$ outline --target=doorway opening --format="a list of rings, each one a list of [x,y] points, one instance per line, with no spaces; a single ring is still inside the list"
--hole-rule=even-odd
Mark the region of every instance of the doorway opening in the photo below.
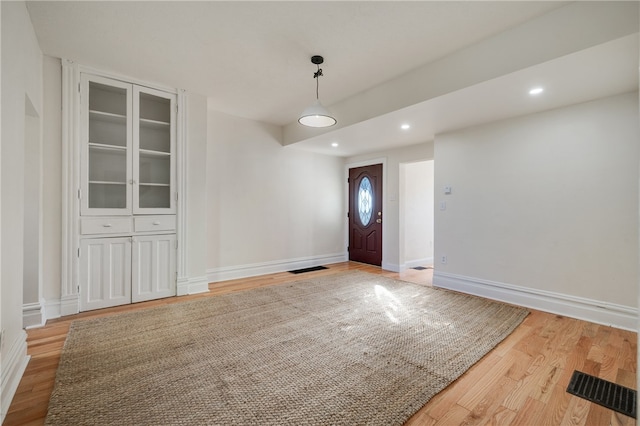
[[[41,176],[42,172],[40,134],[40,120],[37,112],[29,98],[25,95],[24,140],[23,195],[23,328],[42,325],[43,321],[43,314],[40,300],[41,296],[41,282],[42,278],[41,261],[42,254],[41,249],[41,218],[42,214],[41,201]]]
[[[416,268],[432,268],[434,263],[434,160],[416,162],[400,164],[400,234],[400,260],[401,270]]]

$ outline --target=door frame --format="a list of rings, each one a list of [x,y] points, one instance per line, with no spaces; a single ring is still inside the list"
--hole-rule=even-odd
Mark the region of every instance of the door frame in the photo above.
[[[387,157],[379,157],[366,160],[349,163],[345,163],[344,176],[343,182],[344,188],[344,205],[346,209],[344,213],[344,243],[345,257],[348,262],[349,256],[347,249],[349,245],[349,222],[347,217],[349,210],[349,185],[348,181],[349,175],[349,169],[354,168],[382,164],[382,207],[383,215],[385,215],[388,208],[386,195],[387,179]],[[382,226],[382,257],[381,268],[385,270],[386,260],[386,256],[387,232],[386,221],[383,219]]]
[[[416,266],[424,265],[425,261],[430,262],[435,266],[435,256],[433,251],[435,247],[435,231],[431,234],[433,245],[431,246],[432,256],[428,258],[410,261],[407,262],[405,250],[406,239],[408,232],[406,221],[407,211],[406,206],[410,199],[408,198],[405,190],[407,181],[406,176],[406,165],[424,163],[431,161],[435,167],[435,159],[423,159],[421,160],[401,162],[399,164],[399,242],[399,268],[401,272]],[[435,176],[433,176],[431,189],[433,197],[434,209],[435,214]],[[435,222],[435,216],[430,224],[433,230]],[[420,196],[424,197],[424,193]]]

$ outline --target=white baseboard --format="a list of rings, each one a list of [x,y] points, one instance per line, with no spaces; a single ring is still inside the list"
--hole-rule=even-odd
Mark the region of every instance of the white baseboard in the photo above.
[[[189,278],[187,277],[179,277],[177,280],[176,290],[176,294],[177,296],[181,296],[188,295],[189,293]]]
[[[2,390],[1,397],[0,424],[4,421],[10,405],[30,358],[27,354],[27,333],[21,329],[19,335],[15,338],[10,347],[5,358],[2,359],[1,368],[1,388]]]
[[[435,270],[433,280],[433,286],[457,291],[547,312],[632,331],[637,331],[638,319],[637,308],[621,305],[559,293],[522,287],[510,284],[440,272]]]
[[[61,317],[61,302],[58,298],[53,300],[44,300],[44,318],[45,322],[50,319],[53,319]]]
[[[434,257],[427,257],[429,258],[424,258],[405,262],[404,264],[400,266],[401,271],[402,271],[413,268],[419,266],[433,265],[434,261]]]
[[[46,321],[42,300],[41,302],[29,303],[23,304],[23,328],[27,329],[36,327],[40,327],[44,325]]]
[[[46,324],[46,320],[79,313],[79,300],[78,295],[65,296],[61,299],[48,300],[42,301],[43,311],[42,325]],[[208,291],[208,283],[207,276],[191,277],[193,278],[183,277],[179,278],[177,282],[176,295],[179,296],[200,293]]]
[[[207,276],[202,276],[200,277],[182,278],[178,280],[177,289],[177,296],[207,292],[209,291],[208,285],[208,281]]]
[[[401,272],[401,265],[395,264],[390,263],[382,261],[381,268],[382,269],[387,271],[396,272]]]
[[[275,261],[227,267],[213,268],[207,270],[207,282],[216,282],[268,274],[275,273],[327,264],[343,262],[348,260],[347,253],[340,253],[338,254],[333,254]]]
[[[63,296],[60,301],[60,315],[62,316],[71,315],[79,313],[79,295],[73,295]]]

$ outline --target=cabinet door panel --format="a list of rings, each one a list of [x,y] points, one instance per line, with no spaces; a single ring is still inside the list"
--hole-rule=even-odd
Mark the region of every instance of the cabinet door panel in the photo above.
[[[97,309],[131,303],[131,243],[129,238],[100,238],[96,239],[81,239],[80,274],[80,311]]]
[[[133,212],[137,214],[173,214],[176,210],[175,200],[176,186],[176,95],[148,88],[134,86],[133,99],[134,120],[133,125],[133,179],[135,183],[133,190]]]
[[[137,302],[172,296],[176,296],[176,234],[134,237],[132,263],[133,276],[132,281],[132,302]]]
[[[133,126],[132,85],[115,80],[83,73],[81,77],[81,101],[80,108],[81,130],[80,134],[81,156],[81,215],[130,215],[132,211],[132,130]]]

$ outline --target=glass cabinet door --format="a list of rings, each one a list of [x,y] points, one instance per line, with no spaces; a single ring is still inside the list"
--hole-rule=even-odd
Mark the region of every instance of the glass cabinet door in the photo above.
[[[133,186],[133,205],[134,213],[156,214],[175,213],[175,130],[176,96],[172,94],[147,88],[135,86],[133,96],[134,119]]]
[[[82,180],[81,187],[81,214],[131,214],[131,174],[132,118],[131,85],[114,80],[83,74],[81,80],[82,87],[81,106],[82,125],[81,129],[82,147],[81,154],[82,158],[81,167]]]

